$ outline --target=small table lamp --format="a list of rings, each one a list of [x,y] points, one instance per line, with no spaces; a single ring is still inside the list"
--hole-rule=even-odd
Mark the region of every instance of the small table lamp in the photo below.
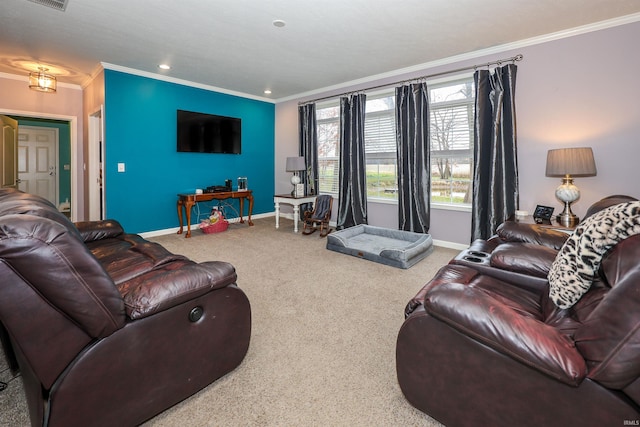
[[[558,186],[555,192],[556,198],[564,203],[564,211],[557,216],[558,222],[562,225],[568,227],[572,227],[578,224],[579,218],[571,212],[571,203],[579,199],[580,193],[578,187],[573,184],[573,177],[581,177],[594,176],[597,174],[595,162],[592,149],[588,147],[581,148],[574,148],[554,149],[548,151],[546,167],[546,176],[553,177],[562,177],[562,184]]]
[[[291,194],[297,197],[296,190],[296,185],[300,184],[301,180],[297,172],[306,170],[305,160],[304,157],[287,157],[286,162],[286,172],[293,172],[291,179],[291,183],[294,188]]]

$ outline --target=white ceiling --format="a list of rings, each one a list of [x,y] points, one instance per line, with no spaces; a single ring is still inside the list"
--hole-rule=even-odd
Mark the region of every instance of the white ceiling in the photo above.
[[[39,63],[49,67],[61,83],[84,84],[102,63],[166,76],[254,96],[277,100],[368,77],[490,48],[598,22],[640,13],[640,0],[243,0],[69,0],[64,12],[26,0],[0,0],[0,72],[25,75]],[[159,63],[169,63],[172,68],[168,72],[157,69]],[[280,28],[273,25],[275,19],[284,20],[286,25]],[[272,95],[264,95],[264,89],[271,89]]]

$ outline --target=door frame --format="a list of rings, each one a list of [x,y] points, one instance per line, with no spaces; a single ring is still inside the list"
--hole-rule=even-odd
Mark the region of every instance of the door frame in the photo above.
[[[88,188],[87,188],[89,212],[88,220],[99,220],[105,218],[105,160],[104,117],[104,108],[101,104],[99,108],[88,116],[88,151],[86,161],[88,176]]]
[[[80,207],[79,203],[81,196],[79,189],[83,187],[82,182],[79,181],[83,175],[78,173],[78,136],[77,134],[78,120],[77,116],[54,114],[39,112],[4,109],[0,108],[0,114],[11,116],[20,116],[39,119],[49,119],[65,121],[69,121],[70,130],[71,170],[71,193],[72,197],[71,204],[71,221],[77,221]]]

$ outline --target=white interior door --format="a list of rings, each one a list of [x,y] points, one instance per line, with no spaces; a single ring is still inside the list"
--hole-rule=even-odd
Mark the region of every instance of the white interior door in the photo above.
[[[18,188],[23,191],[43,197],[49,200],[57,207],[59,203],[58,198],[58,181],[57,176],[58,154],[58,129],[52,128],[21,126],[18,133]]]

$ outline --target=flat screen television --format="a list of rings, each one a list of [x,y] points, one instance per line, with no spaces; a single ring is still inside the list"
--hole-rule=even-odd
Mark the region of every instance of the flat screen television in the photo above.
[[[241,119],[195,112],[181,110],[177,110],[177,152],[184,152],[215,153],[236,154],[241,154]]]

